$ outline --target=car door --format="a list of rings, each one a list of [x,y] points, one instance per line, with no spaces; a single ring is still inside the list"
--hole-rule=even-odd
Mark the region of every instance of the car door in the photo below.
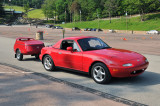
[[[65,43],[67,44],[64,44],[65,47],[63,47],[62,46],[58,52],[58,66],[61,67],[72,69],[77,70],[82,70],[82,60],[83,56],[82,58],[82,53],[76,43],[77,42],[75,42],[72,40],[66,40],[61,42],[64,43],[62,42],[67,42],[70,44]],[[67,51],[66,48],[68,47],[73,47],[73,50],[75,51]],[[61,44],[61,46],[64,45],[62,44]]]

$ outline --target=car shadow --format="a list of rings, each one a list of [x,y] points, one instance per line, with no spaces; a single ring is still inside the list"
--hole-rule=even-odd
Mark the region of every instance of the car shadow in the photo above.
[[[57,67],[55,71],[51,71],[54,72],[64,72],[65,73],[77,75],[83,77],[91,78],[91,76],[87,73],[82,72],[80,71],[70,70],[58,68]]]
[[[25,58],[21,61],[32,61],[41,62],[40,59],[32,58]]]
[[[119,78],[112,78],[111,82],[108,84],[103,84],[107,86],[108,85],[117,85],[124,86],[122,85],[126,86],[125,85],[137,86],[141,87],[153,85],[157,85],[160,84],[160,74],[158,73],[153,72],[149,71],[146,71],[140,75],[135,77]],[[92,77],[86,73],[81,73],[78,71],[79,72],[69,70],[61,69],[57,68],[56,71],[52,71],[55,72],[62,72],[72,74],[83,77],[90,78]]]
[[[121,86],[125,85],[129,85],[142,87],[147,86],[160,84],[160,74],[158,73],[147,71],[144,72],[144,73],[140,75],[135,77],[121,78],[113,78],[110,84],[111,85],[123,85]]]

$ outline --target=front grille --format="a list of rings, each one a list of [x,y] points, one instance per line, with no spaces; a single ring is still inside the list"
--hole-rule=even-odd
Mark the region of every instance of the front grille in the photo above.
[[[132,74],[138,74],[143,72],[144,70],[143,68],[142,70],[137,70],[130,73]]]

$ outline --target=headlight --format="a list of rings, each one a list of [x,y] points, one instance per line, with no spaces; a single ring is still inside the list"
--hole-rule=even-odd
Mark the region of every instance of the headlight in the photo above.
[[[127,64],[123,64],[124,67],[128,67],[133,65],[129,63]]]
[[[148,63],[148,60],[146,58],[145,62]]]

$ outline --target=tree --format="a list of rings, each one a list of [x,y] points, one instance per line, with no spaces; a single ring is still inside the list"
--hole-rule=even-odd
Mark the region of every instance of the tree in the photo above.
[[[57,17],[55,15],[56,10],[55,5],[55,1],[53,0],[46,0],[42,6],[42,10],[44,14],[48,21],[48,17],[49,18]]]
[[[106,1],[104,6],[105,6],[104,10],[108,13],[109,13],[110,22],[111,24],[111,17],[113,13],[115,13],[118,7],[117,8],[118,3],[117,5],[117,0],[108,0]]]
[[[28,19],[28,12],[30,8],[29,5],[29,3],[28,3],[24,5],[24,9],[27,16]]]
[[[145,21],[145,17],[144,17],[146,13],[150,12],[154,10],[154,11],[158,8],[160,4],[158,0],[137,0],[139,1],[135,0],[134,1],[134,3],[133,3],[137,9],[137,11],[139,11],[141,17],[141,21]]]
[[[5,14],[3,9],[2,2],[1,0],[0,2],[0,17],[3,17],[4,13]]]
[[[99,0],[78,0],[80,4],[82,13],[83,20],[92,20],[96,18],[97,17],[93,18],[93,14],[98,12],[95,10],[97,9],[98,5],[97,7],[98,2],[97,1]]]
[[[79,15],[80,5],[77,0],[76,0],[72,3],[71,8],[71,12],[74,13],[74,21],[78,20],[79,19]]]

